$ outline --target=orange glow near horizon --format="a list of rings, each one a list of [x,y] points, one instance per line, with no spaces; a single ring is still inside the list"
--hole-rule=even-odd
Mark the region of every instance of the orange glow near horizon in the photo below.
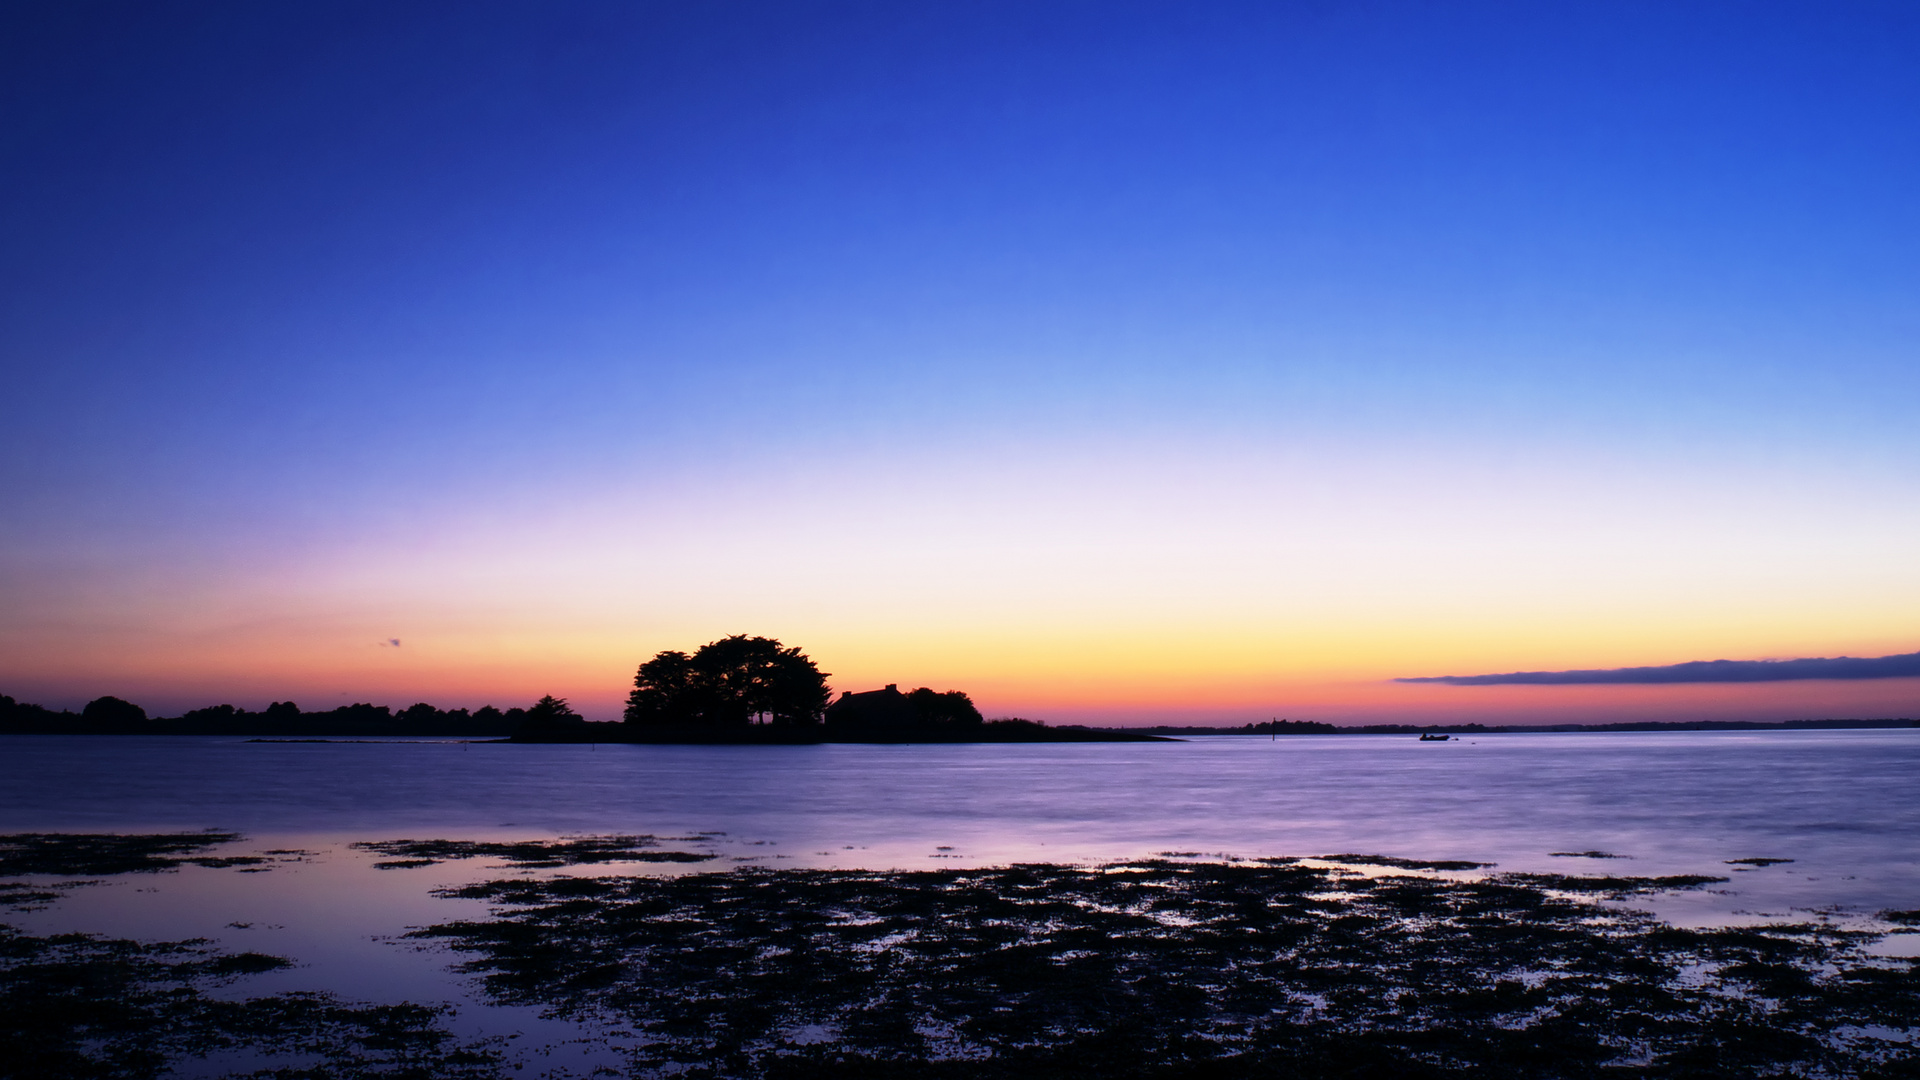
[[[40,3],[20,25],[6,179],[0,449],[0,693],[61,709],[113,694],[165,715],[217,703],[515,705],[552,693],[610,721],[644,658],[742,632],[804,648],[842,689],[926,685],[969,692],[987,713],[1078,723],[1559,721],[1920,714],[1909,681],[1521,688],[1402,684],[1397,678],[1908,653],[1920,648],[1919,230],[1912,193],[1920,7],[1779,5],[1736,19],[1717,6],[1343,4],[933,5],[517,4],[480,19],[466,5],[341,21],[323,4],[140,5],[131,31],[85,6]]]
[[[1222,635],[1123,633],[1109,626],[1104,634],[874,638],[869,635],[770,631],[809,652],[838,691],[891,684],[967,690],[988,715],[1018,715],[1065,724],[1246,723],[1277,716],[1336,723],[1599,723],[1649,719],[1779,719],[1920,715],[1920,679],[1725,684],[1466,687],[1392,682],[1396,676],[1636,665],[1719,658],[1681,649],[1606,650],[1602,642],[1516,643],[1482,638],[1436,641],[1403,633],[1385,641],[1326,635],[1311,644],[1284,633]],[[428,628],[393,647],[375,632],[294,623],[209,630],[189,641],[93,640],[94,647],[112,651],[113,675],[99,674],[109,657],[47,642],[35,678],[14,680],[14,696],[68,708],[105,693],[141,702],[158,714],[225,701],[252,708],[289,698],[312,710],[361,700],[402,707],[420,700],[446,707],[525,705],[546,692],[566,697],[592,719],[616,720],[635,666],[660,648],[691,648],[729,632],[759,632],[755,626],[664,635],[618,635],[595,631],[462,634]],[[1846,650],[1856,656],[1908,651],[1910,644],[1890,638]],[[1382,671],[1380,654],[1409,658]],[[1817,654],[1818,642],[1793,653]]]
[[[1560,469],[1547,493],[1502,500],[1448,476],[1391,474],[1354,460],[1309,476],[1248,460],[1215,467],[1116,453],[1100,473],[1078,457],[1054,462],[842,462],[809,484],[734,492],[737,498],[613,489],[549,495],[515,513],[425,517],[345,540],[240,563],[111,574],[88,568],[42,574],[45,588],[23,590],[0,637],[5,692],[59,708],[111,693],[168,712],[224,701],[253,707],[288,698],[315,709],[348,701],[512,706],[554,692],[597,719],[615,719],[636,664],[663,648],[689,649],[730,633],[764,634],[804,648],[843,690],[895,683],[967,690],[989,714],[1086,723],[1233,722],[1278,716],[1346,723],[1509,721],[1552,722],[1632,717],[1910,715],[1920,711],[1904,681],[1740,686],[1481,688],[1393,684],[1395,677],[1654,665],[1702,659],[1895,654],[1916,648],[1911,597],[1920,596],[1920,570],[1896,540],[1920,528],[1917,509],[1866,498],[1765,531],[1749,502],[1639,495],[1665,531],[1592,508],[1617,482]],[[834,516],[813,509],[865,488],[896,493],[893,501]],[[906,474],[938,480],[928,495],[907,488]]]

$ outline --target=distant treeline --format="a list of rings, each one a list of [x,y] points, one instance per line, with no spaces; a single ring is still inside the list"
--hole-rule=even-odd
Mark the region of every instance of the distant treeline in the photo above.
[[[1684,731],[1812,729],[1872,729],[1920,727],[1920,718],[1838,719],[1807,719],[1776,722],[1742,721],[1642,722],[1629,722],[1606,724],[1514,725],[1484,729],[1490,731],[1531,732],[1580,731]]]
[[[20,702],[0,694],[0,733],[31,734],[105,734],[278,736],[417,736],[421,737],[510,736],[525,723],[529,711],[521,708],[440,709],[424,702],[396,711],[387,706],[357,703],[317,712],[302,711],[294,702],[275,702],[257,713],[226,704],[191,710],[177,717],[149,717],[143,707],[111,696],[90,701],[79,713]]]
[[[561,699],[545,698],[529,708],[441,709],[422,701],[400,710],[359,702],[324,711],[302,711],[294,702],[276,702],[258,712],[223,704],[188,711],[177,717],[149,717],[142,706],[111,696],[94,699],[79,712],[50,709],[0,694],[0,734],[123,734],[273,737],[346,736],[483,737],[533,736],[535,741],[629,741],[637,734],[635,725],[585,723]],[[904,695],[889,687],[882,691],[843,695],[840,715],[798,741],[814,741],[824,734],[872,736],[910,728],[921,741],[1071,741],[1076,734],[1135,736],[1366,734],[1437,734],[1838,729],[1884,729],[1920,727],[1920,718],[1790,720],[1781,722],[1735,721],[1629,722],[1607,724],[1497,725],[1467,724],[1338,726],[1322,722],[1281,720],[1237,726],[1163,725],[1129,727],[1056,726],[1015,718],[984,721],[963,693],[937,694],[924,688]],[[782,741],[776,732],[763,732],[766,741]],[[643,741],[676,741],[647,735]]]
[[[1627,722],[1606,724],[1498,725],[1467,724],[1435,725],[1387,724],[1343,727],[1321,722],[1288,721],[1264,722],[1237,727],[1183,726],[1163,725],[1123,728],[1091,728],[1087,730],[1116,730],[1174,736],[1286,734],[1440,734],[1756,730],[1821,729],[1882,729],[1920,727],[1920,718],[1883,718],[1879,719],[1809,719],[1778,722],[1728,721]]]
[[[639,665],[621,724],[588,723],[563,708],[556,711],[537,704],[514,740],[530,742],[588,742],[801,744],[824,742],[1071,742],[1152,740],[1143,733],[1050,728],[1040,722],[1015,718],[986,720],[966,692],[920,687],[903,693],[896,684],[832,698],[823,671],[800,649],[767,637],[732,635],[703,645],[692,653],[668,649]]]
[[[529,723],[514,734],[513,741],[532,743],[601,743],[807,745],[825,743],[1055,743],[1146,741],[1172,741],[1149,733],[1127,729],[1102,730],[1081,726],[1051,727],[1039,721],[1012,717],[983,720],[980,724],[951,727],[915,725],[892,727],[829,723],[807,727],[769,724],[718,730],[687,726],[646,726],[620,722]]]
[[[697,730],[652,730],[628,723],[589,723],[573,712],[566,701],[548,696],[528,708],[440,709],[422,702],[400,710],[360,702],[321,712],[304,712],[293,702],[277,702],[258,712],[225,704],[188,711],[177,717],[149,717],[143,707],[112,696],[95,699],[79,712],[50,709],[0,694],[0,734],[240,736],[258,738],[309,737],[509,737],[532,742],[816,742],[829,737],[852,741],[885,741],[885,730],[871,730],[858,718],[812,730],[769,725],[750,728],[740,738],[719,740]],[[970,725],[963,717],[950,731],[912,727],[912,741],[1061,742],[1148,738],[1144,733],[1115,734],[1084,728],[1057,729],[1020,717],[980,721],[976,712]],[[945,695],[932,695],[933,702],[951,711],[955,700]],[[927,704],[894,693],[917,708]],[[866,719],[883,722],[888,717],[877,715]]]
[[[1151,734],[1172,735],[1309,734],[1335,734],[1358,729],[1344,728],[1321,722],[1279,720],[1270,722],[1250,723],[1239,727],[1217,726],[1188,726],[1160,725],[1145,727],[1131,727],[1123,729],[1101,728],[1088,730],[1124,730]]]

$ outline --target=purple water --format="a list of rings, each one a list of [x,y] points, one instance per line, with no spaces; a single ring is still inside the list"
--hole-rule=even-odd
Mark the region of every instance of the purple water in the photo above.
[[[709,864],[572,867],[559,873],[697,872],[735,865],[931,868],[1028,861],[1091,862],[1178,852],[1220,857],[1354,853],[1497,863],[1501,870],[1659,875],[1706,872],[1730,878],[1724,886],[1662,897],[1653,907],[1666,918],[1696,924],[1920,907],[1920,730],[1481,735],[1439,744],[1386,736],[1211,737],[1177,743],[1119,744],[763,747],[535,746],[459,742],[257,743],[232,738],[6,737],[0,740],[0,832],[228,829],[249,837],[225,853],[300,848],[264,874],[199,868],[119,878],[72,892],[47,910],[4,918],[33,932],[76,930],[150,938],[211,937],[225,945],[293,956],[306,966],[249,980],[244,991],[326,988],[360,1000],[461,1001],[468,1032],[520,1031],[547,1048],[582,1034],[522,1011],[480,1007],[442,954],[395,940],[407,927],[484,914],[475,904],[430,896],[431,887],[523,872],[479,858],[412,870],[379,870],[351,841],[402,838],[526,838],[616,832],[692,838],[667,845],[716,853]],[[584,1044],[574,1058],[543,1053],[541,1066],[559,1075],[590,1068],[604,1051]],[[1726,862],[1754,857],[1794,861],[1755,869]],[[1607,851],[1617,860],[1555,855]]]

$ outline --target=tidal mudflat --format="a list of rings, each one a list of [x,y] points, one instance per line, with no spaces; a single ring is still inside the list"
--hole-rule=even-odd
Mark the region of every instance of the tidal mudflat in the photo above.
[[[443,1004],[353,1002],[320,990],[248,994],[248,977],[293,969],[294,962],[278,955],[222,949],[206,939],[149,941],[82,933],[30,934],[0,920],[0,1076],[11,1078],[135,1078],[174,1075],[228,1075],[269,1077],[449,1077],[459,1079],[501,1076],[502,1055],[485,1045],[462,1043],[439,1022],[453,1007]],[[252,856],[210,856],[207,851],[242,839],[226,832],[176,835],[0,835],[0,876],[30,875],[42,885],[0,880],[0,905],[16,915],[44,908],[109,876],[166,873],[186,864],[218,869],[259,867],[283,852]]]
[[[1813,922],[1713,930],[1680,930],[1643,914],[1591,901],[1712,884],[1717,878],[1648,879],[1517,874],[1456,881],[1278,858],[1237,864],[1159,860],[1091,867],[1032,866],[909,873],[748,869],[686,876],[489,881],[449,891],[496,905],[495,917],[423,928],[414,937],[449,942],[490,995],[606,1025],[640,1075],[743,1076],[918,1074],[963,1077],[1090,1075],[1495,1076],[1781,1076],[1910,1074],[1920,987],[1912,961],[1874,957],[1862,949],[1882,935]]]
[[[13,738],[0,762],[3,1047],[11,1076],[419,1076],[1160,1075],[1913,1076],[1914,956],[1920,953],[1920,803],[1911,783],[1920,755],[1914,732],[1492,737],[1442,744],[1348,736],[1075,746],[604,747]]]
[[[1914,1076],[1920,977],[1913,961],[1874,947],[1920,929],[1920,911],[1844,923],[1822,918],[1739,927],[1679,928],[1636,909],[1637,900],[1725,883],[1725,877],[1502,873],[1456,863],[1348,855],[1220,861],[1183,853],[1121,863],[895,871],[703,866],[714,852],[677,850],[655,837],[621,836],[487,844],[432,839],[370,842],[361,850],[403,878],[469,860],[499,859],[480,880],[429,888],[442,901],[481,913],[417,926],[392,945],[428,963],[452,963],[467,982],[466,1002],[365,1002],[322,990],[250,991],[265,974],[298,975],[290,959],[194,939],[164,942],[7,928],[0,938],[0,1030],[8,1076],[484,1077],[527,1074],[734,1077],[921,1074],[939,1076]],[[119,875],[267,873],[312,854],[283,849],[244,856],[240,837],[214,833],[123,836],[37,834],[0,838],[0,870],[25,876],[0,893],[16,910],[44,909]],[[450,1022],[461,1007],[527,1007],[573,1026],[594,1049],[587,1070],[553,1067],[503,1035],[477,1037]]]

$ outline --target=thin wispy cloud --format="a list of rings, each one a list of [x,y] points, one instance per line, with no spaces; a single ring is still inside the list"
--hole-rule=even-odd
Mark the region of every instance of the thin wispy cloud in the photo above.
[[[1920,652],[1873,658],[1838,657],[1779,660],[1727,660],[1695,661],[1661,666],[1555,671],[1515,672],[1500,674],[1405,677],[1393,681],[1408,683],[1436,683],[1471,686],[1520,684],[1547,685],[1604,684],[1740,683],[1827,679],[1854,680],[1920,676]]]

